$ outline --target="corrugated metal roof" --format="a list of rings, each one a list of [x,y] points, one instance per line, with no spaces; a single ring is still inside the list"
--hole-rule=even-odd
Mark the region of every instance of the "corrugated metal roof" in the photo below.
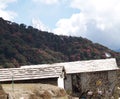
[[[37,65],[32,65],[28,67],[29,66],[23,66],[20,68],[24,68],[37,67],[35,68],[45,67],[54,66],[52,67],[57,66],[64,66],[65,69],[67,74],[78,73],[89,72],[104,71],[116,70],[119,69],[117,65],[116,60],[115,58],[110,58],[108,59],[103,59],[93,60],[81,61],[69,62],[59,63],[51,64]]]
[[[4,69],[0,69],[0,81],[10,81],[12,80],[12,76],[14,80],[22,80],[37,79],[51,78],[55,78],[59,77],[62,72],[63,68],[63,66],[56,66],[52,67],[47,67],[33,68],[14,68]]]
[[[116,63],[116,60],[114,59],[102,59],[100,60],[95,60],[83,61],[73,62],[60,64],[58,65],[63,65],[65,67],[66,73],[77,73],[90,72],[103,71],[107,71],[119,69]]]

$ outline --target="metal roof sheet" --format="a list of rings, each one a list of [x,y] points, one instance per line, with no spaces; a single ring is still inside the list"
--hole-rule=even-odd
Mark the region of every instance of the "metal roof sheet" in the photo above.
[[[12,79],[17,80],[22,80],[37,79],[52,78],[58,78],[62,72],[63,68],[63,66],[55,66],[53,67],[47,67],[33,68],[12,68],[4,69],[0,69],[0,81],[11,81]]]
[[[28,68],[34,67],[36,68],[45,67],[54,66],[52,67],[57,66],[64,66],[65,69],[67,74],[76,73],[91,72],[101,71],[105,71],[116,70],[120,68],[117,66],[116,59],[114,58],[110,58],[108,59],[100,59],[92,60],[82,61],[68,62],[59,63],[49,64],[38,65],[24,66],[20,67],[23,68]]]

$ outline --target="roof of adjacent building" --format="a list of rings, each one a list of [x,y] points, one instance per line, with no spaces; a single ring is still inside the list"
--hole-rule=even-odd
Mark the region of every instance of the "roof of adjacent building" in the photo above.
[[[57,78],[61,75],[63,70],[63,66],[55,66],[53,67],[47,67],[33,68],[12,68],[4,69],[0,69],[0,81],[11,81],[12,79],[17,80],[23,80],[38,79],[53,78]]]
[[[114,58],[110,58],[108,59],[102,59],[92,60],[82,61],[68,62],[59,63],[49,64],[38,65],[24,66],[20,67],[22,68],[26,68],[37,67],[35,68],[45,67],[54,66],[52,67],[57,66],[64,66],[65,70],[67,74],[77,73],[92,72],[101,71],[105,71],[116,70],[120,68],[117,66],[116,59]]]

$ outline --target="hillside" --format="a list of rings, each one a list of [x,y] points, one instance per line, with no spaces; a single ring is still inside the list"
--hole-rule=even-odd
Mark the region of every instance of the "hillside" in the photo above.
[[[99,44],[94,43],[91,41],[85,38],[79,37],[63,36],[59,36],[52,33],[50,33],[36,29],[31,26],[27,26],[24,24],[19,24],[12,22],[4,20],[1,17],[0,20],[0,68],[7,68],[14,67],[18,67],[22,65],[37,64],[51,63],[69,61],[86,60],[93,59],[106,58],[105,52],[106,54],[106,52],[110,54],[112,58],[113,57],[115,57],[118,59],[118,63],[119,61],[120,53],[115,52]]]

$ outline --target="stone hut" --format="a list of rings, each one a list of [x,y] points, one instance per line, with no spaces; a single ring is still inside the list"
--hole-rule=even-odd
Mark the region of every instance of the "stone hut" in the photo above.
[[[117,82],[117,76],[116,74],[119,69],[118,65],[117,67],[116,59],[114,58],[111,58],[107,59],[101,59],[95,60],[79,61],[71,62],[59,63],[53,64],[49,66],[64,66],[66,76],[65,74],[65,78],[67,79],[62,78],[64,79],[64,89],[66,89],[66,91],[71,91],[72,93],[83,92],[89,90],[103,90],[101,91],[108,90],[113,90]]]

